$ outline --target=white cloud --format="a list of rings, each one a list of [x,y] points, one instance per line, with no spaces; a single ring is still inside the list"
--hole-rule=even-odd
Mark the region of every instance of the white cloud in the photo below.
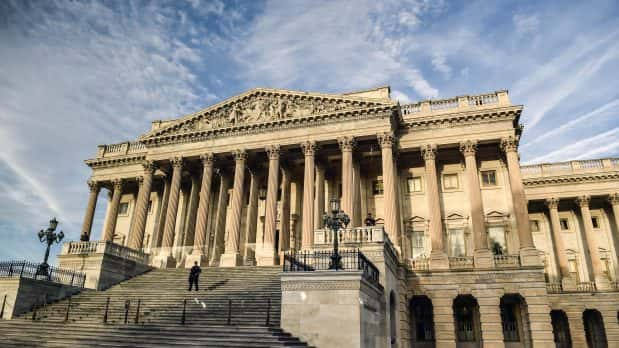
[[[411,100],[407,95],[400,91],[396,90],[392,90],[391,93],[391,98],[398,101],[402,104],[407,104],[411,103]]]
[[[441,73],[445,79],[450,79],[452,68],[446,63],[446,59],[444,55],[437,53],[436,52],[433,56],[432,61],[432,65],[435,71],[437,71]]]
[[[518,13],[513,15],[512,19],[517,33],[522,34],[533,34],[537,32],[539,25],[539,20],[537,14],[528,14]]]

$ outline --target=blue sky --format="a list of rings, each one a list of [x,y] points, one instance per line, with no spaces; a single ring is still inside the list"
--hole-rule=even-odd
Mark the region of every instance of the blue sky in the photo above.
[[[96,145],[131,140],[148,129],[151,120],[175,118],[254,87],[266,87],[327,92],[343,92],[390,84],[394,96],[404,102],[508,89],[512,102],[525,105],[523,116],[525,131],[520,150],[523,163],[619,156],[619,3],[615,1],[454,1],[258,1],[41,1],[5,0],[0,2],[0,237],[0,259],[23,257],[38,260],[44,251],[34,236],[55,215],[70,240],[78,238],[86,200],[89,171],[82,161],[95,155]],[[105,206],[102,193],[93,234],[98,239]]]

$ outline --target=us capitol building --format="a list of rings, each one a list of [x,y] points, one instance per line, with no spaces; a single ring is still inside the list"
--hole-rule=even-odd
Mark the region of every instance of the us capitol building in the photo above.
[[[99,146],[95,157],[84,162],[93,170],[80,243],[66,243],[59,258],[60,266],[89,272],[90,266],[77,258],[100,235],[91,230],[96,209],[107,209],[99,243],[121,246],[125,252],[145,256],[149,266],[157,268],[187,268],[195,264],[219,267],[273,266],[300,265],[299,256],[331,251],[336,234],[323,225],[323,213],[330,211],[331,198],[339,199],[341,210],[350,217],[350,224],[336,233],[341,250],[359,250],[378,270],[378,283],[359,280],[353,286],[346,271],[282,272],[281,327],[317,346],[344,346],[324,343],[312,330],[330,330],[311,326],[297,313],[308,304],[295,300],[321,290],[343,298],[354,289],[357,293],[355,330],[338,329],[341,337],[356,336],[353,346],[414,347],[592,347],[619,346],[619,293],[617,248],[619,244],[619,158],[597,159],[520,166],[517,146],[524,127],[519,122],[523,106],[512,104],[506,91],[402,105],[391,99],[389,86],[345,94],[327,94],[256,88],[179,119],[154,121],[150,129],[132,142]],[[107,192],[108,207],[95,207],[101,191]],[[98,282],[113,275],[115,266],[95,266],[113,269],[100,272]],[[336,342],[338,336],[320,331],[320,335]],[[324,309],[312,312],[317,318],[326,315]],[[337,319],[340,312],[332,307],[331,318]]]

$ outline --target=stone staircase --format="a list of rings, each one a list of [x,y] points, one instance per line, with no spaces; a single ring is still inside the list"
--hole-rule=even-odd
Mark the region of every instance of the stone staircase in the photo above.
[[[181,347],[194,346],[217,347],[308,347],[304,343],[279,329],[280,317],[281,293],[279,274],[281,267],[237,267],[233,268],[204,268],[200,280],[200,291],[187,292],[188,269],[164,269],[152,271],[119,284],[104,291],[87,290],[70,298],[47,305],[36,310],[36,320],[32,320],[33,313],[27,313],[12,321],[0,321],[1,347]],[[104,319],[106,305],[108,308],[106,325]],[[69,311],[68,321],[64,322],[68,307]]]

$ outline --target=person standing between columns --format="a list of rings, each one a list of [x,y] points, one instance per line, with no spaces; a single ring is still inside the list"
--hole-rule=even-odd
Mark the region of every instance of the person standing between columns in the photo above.
[[[85,215],[82,227],[82,232],[80,237],[80,241],[89,241],[91,233],[92,227],[96,206],[97,201],[100,190],[100,186],[97,182],[93,180],[89,180],[87,183],[89,187],[89,198]]]
[[[199,197],[198,210],[196,220],[196,227],[194,237],[194,243],[191,255],[187,258],[186,267],[190,266],[193,263],[197,262],[198,265],[203,265],[207,262],[206,255],[209,249],[207,237],[208,215],[208,208],[210,203],[212,179],[213,175],[214,155],[211,153],[207,153],[200,156],[203,166],[201,186]]]
[[[488,248],[487,233],[485,227],[485,219],[482,199],[478,173],[476,155],[477,145],[476,141],[468,140],[460,144],[460,151],[463,155],[465,160],[465,170],[466,182],[469,189],[469,194],[471,215],[471,219],[474,244],[474,262],[476,267],[485,268],[493,267],[494,263],[494,259],[492,254]]]
[[[122,179],[115,179],[112,181],[113,189],[113,194],[110,208],[108,216],[109,220],[107,224],[106,229],[104,236],[104,241],[112,242],[114,238],[117,219],[118,215],[118,211],[122,194],[123,183]]]
[[[351,221],[355,221],[354,210],[353,164],[353,151],[356,146],[356,142],[354,137],[340,137],[338,142],[342,152],[342,210],[349,215]]]
[[[135,211],[135,218],[132,231],[130,233],[129,247],[136,250],[142,249],[148,211],[153,178],[153,174],[155,170],[155,165],[153,161],[147,161],[143,164],[144,174],[142,178],[142,182],[140,186]]]
[[[520,170],[519,157],[517,150],[518,146],[518,139],[512,136],[501,140],[501,149],[505,152],[509,176],[512,197],[520,244],[520,259],[522,266],[535,265],[539,266],[542,265],[541,259],[539,253],[535,248],[531,231],[526,198]]]
[[[170,190],[170,194],[168,200],[168,204],[165,223],[164,236],[162,247],[164,248],[162,253],[163,261],[162,267],[175,267],[175,261],[172,254],[172,247],[174,242],[174,238],[177,214],[179,199],[183,161],[182,157],[175,157],[169,160],[172,166],[172,176]]]
[[[384,222],[386,231],[392,242],[395,243],[397,248],[399,248],[400,237],[399,224],[397,217],[397,210],[398,198],[396,194],[396,176],[393,158],[393,146],[395,142],[395,137],[392,132],[378,134],[377,137],[378,141],[381,147],[383,187],[384,189]]]
[[[225,244],[225,251],[221,258],[220,265],[223,267],[233,267],[242,264],[242,258],[239,252],[239,243],[240,239],[242,211],[244,192],[244,185],[245,165],[247,158],[247,152],[244,150],[234,150],[235,164],[235,171],[233,187],[233,191],[231,205],[230,223],[228,233],[226,233],[227,238]]]
[[[311,248],[313,244],[314,222],[314,203],[315,193],[314,189],[315,175],[315,153],[317,149],[317,144],[312,141],[306,141],[300,145],[304,153],[304,183],[303,200],[302,223],[302,228],[301,249],[306,250]]]
[[[575,286],[577,280],[571,279],[568,265],[568,261],[565,248],[561,234],[560,221],[558,210],[559,200],[558,198],[551,198],[544,201],[549,210],[550,219],[553,238],[556,251],[557,261],[558,261],[559,275],[564,289],[569,289],[571,285]]]
[[[425,167],[427,191],[427,201],[429,212],[429,226],[431,241],[430,268],[435,269],[449,269],[449,264],[448,256],[445,252],[443,237],[443,227],[440,200],[438,185],[438,177],[436,167],[436,145],[426,145],[421,148],[422,155],[425,162]]]
[[[608,277],[604,274],[604,270],[599,253],[599,245],[596,234],[593,229],[593,225],[589,206],[590,200],[590,196],[582,196],[577,198],[576,202],[580,208],[585,232],[586,242],[590,256],[593,275],[593,279],[598,290],[604,290],[610,288],[610,283]]]
[[[275,242],[276,226],[277,204],[277,198],[279,186],[278,184],[279,178],[279,162],[281,149],[279,145],[269,145],[266,149],[269,160],[269,165],[266,202],[263,242],[260,254],[257,260],[259,266],[275,265]]]

